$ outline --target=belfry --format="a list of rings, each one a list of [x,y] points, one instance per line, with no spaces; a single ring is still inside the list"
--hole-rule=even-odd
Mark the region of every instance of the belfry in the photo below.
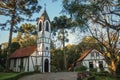
[[[37,62],[40,62],[40,68],[41,72],[50,72],[50,50],[51,36],[51,31],[50,20],[46,11],[45,9],[43,13],[38,20],[37,25],[37,54],[38,52],[37,56],[38,54],[40,58],[38,59],[41,60]]]

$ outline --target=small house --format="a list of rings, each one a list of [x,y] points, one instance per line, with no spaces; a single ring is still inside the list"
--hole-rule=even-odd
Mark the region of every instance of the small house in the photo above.
[[[77,68],[81,66],[86,66],[87,67],[87,71],[91,71],[94,70],[98,72],[101,70],[107,71],[108,70],[106,62],[105,62],[103,54],[101,54],[98,50],[94,49],[90,50],[88,50],[83,53],[80,57],[81,58],[77,59],[75,68]]]

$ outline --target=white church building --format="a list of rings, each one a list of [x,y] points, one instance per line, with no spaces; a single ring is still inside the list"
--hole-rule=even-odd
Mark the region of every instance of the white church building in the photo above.
[[[51,36],[51,30],[50,21],[47,13],[45,9],[43,13],[40,17],[37,23],[37,46],[29,46],[25,48],[22,48],[17,50],[13,53],[12,54],[10,57],[10,70],[11,70],[15,72],[24,72],[37,71],[35,70],[42,72],[50,72],[50,63],[51,65],[50,61],[51,63],[50,59],[51,55],[50,57],[50,48],[51,38],[50,40]]]

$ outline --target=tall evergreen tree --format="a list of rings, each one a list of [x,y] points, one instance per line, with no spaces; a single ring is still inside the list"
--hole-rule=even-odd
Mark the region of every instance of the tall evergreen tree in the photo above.
[[[67,67],[67,64],[65,52],[65,42],[68,41],[68,40],[65,35],[67,32],[66,33],[65,29],[68,29],[72,27],[73,26],[73,22],[72,22],[71,18],[67,18],[67,16],[63,16],[65,15],[59,17],[55,17],[53,21],[52,22],[52,28],[56,29],[58,32],[59,30],[58,35],[58,40],[60,40],[61,41],[63,46],[62,45],[63,49],[64,63],[64,69],[68,68]]]
[[[7,29],[7,26],[9,27],[8,29],[10,29],[9,34],[8,50],[8,53],[6,63],[6,70],[8,70],[8,58],[11,52],[11,47],[12,33],[18,28],[17,25],[18,24],[22,21],[26,20],[30,20],[28,21],[32,20],[29,18],[31,17],[33,13],[39,12],[41,8],[42,7],[38,5],[38,0],[1,0],[0,3],[0,15],[4,16],[5,18],[6,16],[6,21],[5,23],[1,23],[0,27],[1,26],[2,26],[1,29],[3,30]]]

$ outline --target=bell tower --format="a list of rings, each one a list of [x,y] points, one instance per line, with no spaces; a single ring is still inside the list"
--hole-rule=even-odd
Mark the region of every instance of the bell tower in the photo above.
[[[39,57],[40,67],[41,72],[50,72],[50,50],[51,36],[51,31],[50,20],[48,15],[45,9],[44,11],[38,20],[37,25],[37,55],[39,55],[40,59]]]

